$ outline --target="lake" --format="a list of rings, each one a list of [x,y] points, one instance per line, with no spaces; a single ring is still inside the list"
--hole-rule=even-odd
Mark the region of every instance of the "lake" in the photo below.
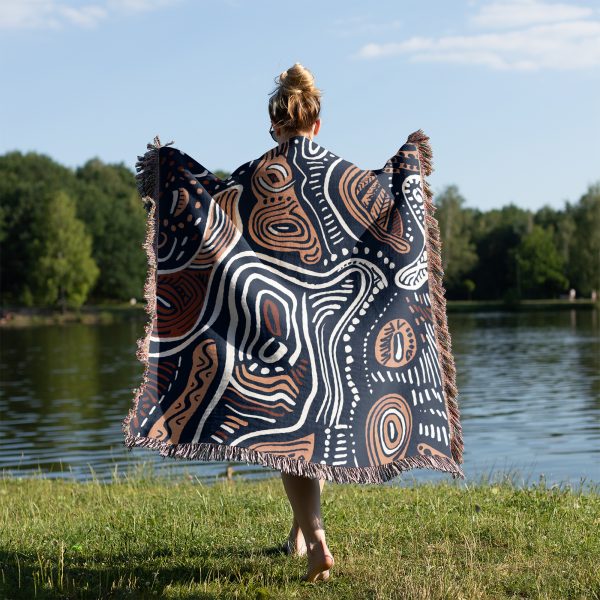
[[[536,483],[542,478],[549,484],[577,486],[600,482],[600,320],[597,308],[522,312],[495,312],[449,313],[448,319],[457,371],[458,397],[465,445],[463,469],[467,479],[456,483],[465,485],[482,477],[510,476],[517,485]],[[225,464],[163,458],[157,452],[142,448],[126,450],[120,425],[131,405],[134,390],[140,384],[144,366],[135,358],[136,339],[143,335],[144,321],[134,320],[110,325],[71,325],[6,328],[1,331],[0,368],[0,467],[5,475],[73,478],[84,481],[94,477],[104,481],[141,470],[163,475],[196,477],[207,482],[224,473]],[[392,480],[391,485],[446,479],[452,481],[450,474],[418,468]],[[260,466],[233,462],[235,471],[245,477],[279,477],[279,472]]]

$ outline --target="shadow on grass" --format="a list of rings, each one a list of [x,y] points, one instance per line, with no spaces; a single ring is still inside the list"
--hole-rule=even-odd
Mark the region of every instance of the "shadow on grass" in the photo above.
[[[101,560],[91,563],[84,559],[81,565],[73,562],[68,566],[40,555],[0,550],[0,597],[4,600],[22,599],[121,598],[162,598],[167,587],[173,588],[172,597],[208,600],[224,597],[222,588],[238,588],[237,598],[267,599],[272,597],[268,589],[262,584],[250,583],[262,567],[254,560],[264,557],[289,559],[281,546],[269,546],[261,548],[241,548],[237,546],[223,546],[197,551],[188,551],[185,556],[194,563],[194,567],[170,566],[168,559],[176,556],[172,550],[164,548],[151,552],[129,553],[125,555],[111,555],[111,565]],[[271,571],[271,584],[284,586],[291,582],[282,578],[277,582],[280,569],[276,568]],[[215,584],[215,592],[198,589]],[[164,564],[152,564],[164,558]]]

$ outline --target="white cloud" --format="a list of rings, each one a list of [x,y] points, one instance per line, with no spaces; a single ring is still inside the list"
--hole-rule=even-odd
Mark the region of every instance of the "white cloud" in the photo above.
[[[67,22],[77,26],[92,27],[107,17],[107,12],[104,7],[97,5],[88,5],[80,8],[75,8],[68,6],[58,6],[57,9],[58,14]]]
[[[107,0],[100,2],[76,6],[63,0],[0,0],[0,29],[60,29],[66,26],[72,26],[90,28],[95,26],[117,12],[141,12],[155,9],[170,5],[180,0]]]
[[[173,5],[180,0],[106,0],[106,5],[111,11],[136,12],[143,12],[150,11]]]
[[[92,27],[107,17],[107,10],[99,4],[90,4],[80,7],[73,6],[53,0],[0,0],[0,29],[57,29],[69,24],[82,27]]]
[[[600,19],[581,19],[591,13],[590,9],[562,4],[553,5],[536,0],[510,0],[482,6],[479,12],[469,20],[477,26],[500,28],[511,27],[512,29],[502,31],[435,37],[414,36],[398,42],[365,44],[354,57],[368,59],[402,55],[412,62],[438,62],[479,65],[498,70],[532,71],[543,69],[557,69],[566,70],[591,68],[600,66]]]
[[[580,20],[593,15],[593,11],[591,8],[561,3],[550,3],[538,0],[506,0],[482,5],[479,13],[470,17],[470,21],[473,25],[490,28],[519,27],[545,23],[559,23],[572,20]]]

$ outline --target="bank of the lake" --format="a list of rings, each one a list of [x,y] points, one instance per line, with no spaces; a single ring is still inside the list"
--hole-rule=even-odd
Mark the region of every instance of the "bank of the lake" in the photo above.
[[[134,319],[146,319],[145,303],[132,304],[105,304],[85,305],[78,309],[68,309],[64,311],[50,307],[5,307],[0,310],[0,327],[19,327],[37,325],[51,325],[71,323],[106,324]],[[577,299],[572,301],[567,299],[541,299],[539,300],[523,300],[517,303],[510,303],[499,300],[480,301],[452,300],[447,300],[447,312],[523,311],[540,310],[573,309],[600,309],[600,301],[594,301],[590,299]]]
[[[106,483],[40,479],[0,479],[0,596],[4,598],[236,598],[240,599],[275,598],[413,599],[600,598],[600,488],[582,490],[567,486],[549,487],[542,481],[527,488],[514,488],[509,479],[461,486],[448,482],[408,487],[326,484],[323,493],[323,513],[329,544],[336,560],[329,582],[313,584],[299,582],[305,570],[305,559],[287,557],[277,548],[288,533],[292,513],[279,478],[256,481],[222,481],[209,486],[196,479],[166,480],[152,475],[131,477]]]
[[[52,307],[6,307],[2,309],[0,316],[0,327],[21,327],[41,325],[52,325],[72,323],[80,323],[93,325],[102,324],[108,324],[130,320],[147,319],[147,314],[144,303],[127,304],[118,304],[105,304],[85,305],[77,309],[69,309],[63,310]]]

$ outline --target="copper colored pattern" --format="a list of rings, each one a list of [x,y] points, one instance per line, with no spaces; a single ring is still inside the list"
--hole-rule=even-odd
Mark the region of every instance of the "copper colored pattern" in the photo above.
[[[289,473],[339,482],[382,483],[411,468],[432,468],[462,477],[463,442],[457,397],[456,374],[447,321],[439,229],[427,176],[433,171],[428,137],[418,129],[380,169],[363,170],[306,136],[297,135],[238,167],[228,178],[221,179],[188,154],[156,138],[137,162],[138,191],[148,210],[146,242],[148,272],[144,290],[149,316],[143,339],[138,340],[137,357],[145,364],[144,376],[122,425],[126,446],[151,448],[170,458],[254,463]]]

